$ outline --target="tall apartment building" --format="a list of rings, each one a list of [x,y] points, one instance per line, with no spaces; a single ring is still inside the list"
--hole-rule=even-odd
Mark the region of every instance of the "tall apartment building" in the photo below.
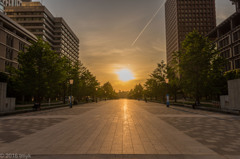
[[[229,17],[210,32],[207,36],[216,43],[217,48],[220,52],[222,57],[228,60],[225,66],[225,71],[233,70],[236,69],[240,69],[240,9],[239,11],[240,0],[230,0],[235,2],[233,3],[236,4],[236,12]]]
[[[195,29],[201,33],[201,34],[205,35],[215,27],[216,27],[216,17],[215,4],[215,0],[167,0],[165,4],[165,10],[166,32],[166,45],[167,59],[167,63],[170,64],[173,59],[173,52],[177,51],[181,48],[181,43],[185,38],[188,33],[193,31]]]
[[[8,66],[12,66],[16,68],[18,67],[17,56],[19,51],[24,51],[26,47],[31,45],[31,41],[36,41],[37,39],[38,38],[24,28],[8,17],[2,13],[0,11],[0,72],[8,72]]]
[[[73,62],[77,62],[79,59],[79,40],[77,37],[68,25],[64,20],[63,18],[55,17],[51,14],[49,10],[39,2],[22,2],[22,6],[12,7],[5,7],[5,11],[8,16],[15,21],[24,27],[38,37],[40,37],[44,40],[48,42],[52,48],[54,50],[61,55],[63,55],[67,57]]]

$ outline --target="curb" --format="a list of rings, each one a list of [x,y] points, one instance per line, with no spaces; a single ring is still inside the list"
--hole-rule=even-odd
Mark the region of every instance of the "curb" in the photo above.
[[[196,109],[208,111],[221,113],[226,114],[238,115],[239,117],[240,113],[239,111],[226,110],[213,108],[207,107],[199,106],[197,107],[196,108]],[[174,106],[188,108],[188,109],[192,109],[192,106],[191,105],[179,104],[170,104],[171,107],[171,105]],[[166,103],[162,103],[157,101],[148,101],[150,102],[162,104],[164,104]]]

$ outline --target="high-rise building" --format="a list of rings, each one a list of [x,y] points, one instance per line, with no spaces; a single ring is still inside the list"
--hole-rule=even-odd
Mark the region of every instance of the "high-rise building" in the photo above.
[[[232,3],[236,6],[236,11],[239,12],[240,12],[240,0],[229,0],[233,2]]]
[[[226,59],[225,70],[226,71],[228,71],[236,69],[240,69],[240,10],[239,6],[240,4],[240,0],[230,0],[233,1],[236,6],[236,12],[229,17],[220,24],[210,32],[207,36],[216,44],[217,48],[220,53],[221,56]]]
[[[61,55],[63,55],[70,59],[73,62],[77,62],[79,59],[79,40],[77,37],[68,25],[63,18],[55,17],[51,14],[49,10],[39,2],[22,2],[22,6],[12,7],[5,7],[5,11],[8,16],[15,21],[24,27],[38,37],[42,38],[43,40],[48,42],[52,48],[54,50]]]
[[[3,14],[4,10],[4,6],[2,2],[0,0],[0,12],[2,12]]]
[[[216,26],[216,17],[215,4],[215,0],[167,0],[165,4],[165,8],[166,30],[166,41],[167,63],[170,64],[173,59],[173,53],[179,50],[181,46],[181,43],[185,38],[188,33],[193,31],[195,29],[201,33],[201,34],[205,35]]]
[[[0,13],[0,62],[0,72],[8,72],[8,66],[12,66],[16,68],[18,67],[17,57],[19,52],[21,51],[25,51],[25,47],[27,47],[31,45],[31,41],[37,41],[37,37],[35,36],[24,28],[8,17],[2,13]]]
[[[21,6],[22,2],[22,0],[0,0],[3,4],[5,6]]]

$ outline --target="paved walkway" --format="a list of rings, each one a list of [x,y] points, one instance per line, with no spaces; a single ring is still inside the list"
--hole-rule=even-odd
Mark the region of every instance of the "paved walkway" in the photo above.
[[[12,116],[0,118],[0,159],[2,152],[3,157],[7,153],[26,154],[30,154],[31,158],[42,159],[54,158],[59,159],[72,159],[76,158],[91,159],[115,158],[140,159],[146,158],[177,159],[189,159],[193,158],[200,159],[240,159],[240,118],[236,116],[226,115],[204,111],[175,107],[167,108],[163,105],[152,103],[146,103],[141,101],[125,100],[110,101],[88,104],[72,108],[74,109],[64,108],[38,112],[28,113],[16,116]],[[225,146],[230,138],[234,144]],[[216,133],[212,125],[218,128]],[[222,145],[218,145],[220,140]],[[210,139],[210,145],[207,144]],[[226,132],[229,132],[227,136]],[[223,140],[226,140],[225,144]]]

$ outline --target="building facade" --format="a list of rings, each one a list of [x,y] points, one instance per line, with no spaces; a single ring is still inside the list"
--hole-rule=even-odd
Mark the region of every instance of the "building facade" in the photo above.
[[[3,4],[5,6],[21,6],[22,2],[22,0],[0,0]]]
[[[240,69],[240,12],[236,12],[224,21],[211,31],[208,35],[209,39],[210,39],[216,43],[217,48],[220,52],[222,57],[226,58],[227,60],[227,62],[225,66],[225,71],[227,71],[235,69]]]
[[[194,29],[198,31],[202,34],[205,35],[214,28],[216,27],[216,17],[215,4],[215,0],[167,0],[165,4],[165,10],[166,32],[166,45],[167,59],[167,63],[170,64],[173,59],[173,53],[179,50],[181,46],[181,43],[185,38],[188,33],[193,31]]]
[[[0,13],[0,72],[8,72],[8,66],[12,66],[17,68],[18,66],[17,58],[19,51],[24,51],[26,47],[31,45],[31,41],[36,41],[37,39],[38,38],[24,28],[8,17],[2,13]]]
[[[22,6],[14,7],[5,7],[5,11],[8,16],[15,21],[24,27],[38,37],[42,38],[43,40],[48,42],[52,48],[54,50],[61,55],[65,56],[73,62],[77,62],[79,59],[79,40],[77,37],[68,25],[64,20],[63,18],[55,17],[51,14],[49,10],[39,2],[24,2],[23,1]]]
[[[2,2],[0,0],[0,12],[2,12],[3,14],[4,10],[4,6]]]

